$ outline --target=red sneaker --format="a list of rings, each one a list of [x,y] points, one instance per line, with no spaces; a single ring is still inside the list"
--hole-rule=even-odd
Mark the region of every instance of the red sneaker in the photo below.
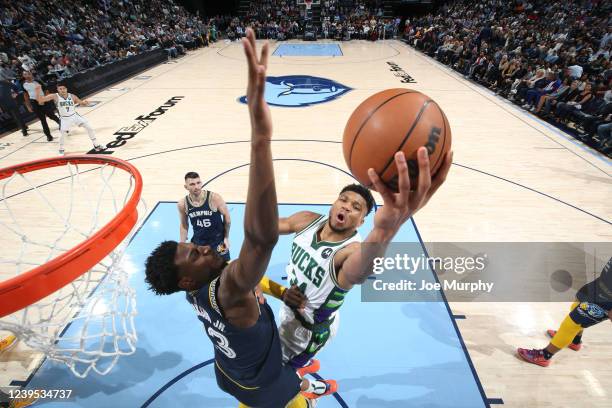
[[[311,392],[302,391],[301,393],[305,398],[310,399],[315,399],[335,393],[337,390],[337,382],[333,380],[311,380],[311,385],[313,386],[314,390]]]
[[[319,360],[315,359],[311,359],[306,366],[303,367],[296,370],[297,374],[302,378],[303,378],[308,374],[317,373],[320,369],[320,364]]]
[[[549,366],[551,360],[546,360],[544,357],[543,350],[539,349],[535,349],[527,350],[529,349],[518,348],[517,351],[518,356],[524,360],[530,363],[545,367]]]
[[[582,343],[578,343],[578,344],[572,342],[572,343],[567,347],[575,351],[579,351],[582,347]],[[557,331],[549,329],[548,331],[547,329],[547,335],[551,338],[552,338],[556,335]]]

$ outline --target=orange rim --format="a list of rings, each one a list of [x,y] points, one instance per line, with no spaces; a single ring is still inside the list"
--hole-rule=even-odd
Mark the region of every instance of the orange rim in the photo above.
[[[97,264],[125,239],[136,224],[138,217],[137,207],[140,200],[142,189],[142,177],[138,170],[131,164],[121,159],[99,155],[76,155],[37,160],[5,168],[0,169],[0,180],[10,177],[17,172],[22,174],[38,170],[70,164],[94,164],[109,165],[123,170],[131,174],[134,178],[134,189],[124,208],[111,220],[94,234],[68,251],[39,266],[10,279],[0,282],[0,318],[6,316],[26,307],[42,299],[73,281]]]

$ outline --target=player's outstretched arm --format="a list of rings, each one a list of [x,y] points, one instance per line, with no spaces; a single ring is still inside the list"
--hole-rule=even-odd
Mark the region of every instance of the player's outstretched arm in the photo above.
[[[269,47],[267,43],[263,46],[259,58],[257,54],[254,31],[248,28],[246,38],[242,41],[248,65],[248,76],[247,99],[251,125],[251,151],[248,188],[244,224],[245,238],[239,254],[238,260],[230,266],[228,279],[234,287],[237,292],[246,293],[252,291],[260,281],[266,270],[274,247],[278,239],[278,210],[271,149],[272,125],[270,110],[264,98],[265,82]]]
[[[72,94],[73,99],[76,104],[80,106],[87,106],[89,105],[89,101],[87,100],[82,100],[76,96],[77,95]]]
[[[362,244],[354,244],[343,253],[338,253],[334,260],[340,286],[345,289],[351,289],[354,285],[363,283],[372,272],[372,264],[375,257],[383,256],[387,246],[402,225],[420,209],[425,206],[432,196],[445,181],[452,162],[452,152],[447,153],[443,164],[432,181],[431,179],[429,158],[425,147],[421,147],[418,152],[419,175],[417,188],[411,191],[408,169],[404,154],[400,152],[395,154],[395,163],[398,169],[399,181],[399,192],[395,193],[387,187],[373,169],[368,169],[368,175],[376,190],[383,197],[383,206],[377,210],[374,219],[374,227]]]
[[[188,222],[188,217],[186,213],[185,203],[185,199],[183,198],[178,200],[177,207],[179,219],[179,242],[187,242],[189,225]]]
[[[308,211],[300,211],[288,217],[281,217],[279,220],[279,234],[290,234],[299,232],[305,228],[320,216],[320,214]]]
[[[55,101],[55,94],[50,94],[45,96],[43,93],[41,85],[37,85],[35,89],[36,97],[37,101],[39,104],[43,104],[50,101]]]

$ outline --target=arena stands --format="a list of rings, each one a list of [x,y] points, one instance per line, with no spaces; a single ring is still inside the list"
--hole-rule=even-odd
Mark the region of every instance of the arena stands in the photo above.
[[[236,18],[228,29],[227,37],[233,40],[241,37],[244,33],[245,28],[250,25],[254,27],[259,38],[265,38],[281,40],[292,39],[301,37],[307,24],[314,26],[317,36],[324,38],[341,40],[362,39],[373,40],[391,38],[396,35],[401,19],[384,18],[383,0],[321,0],[319,4],[314,4],[312,13],[307,13],[304,5],[298,5],[297,0],[252,0],[246,5],[240,19]]]
[[[309,13],[295,0],[245,0],[241,2],[240,16],[227,16],[204,19],[191,15],[172,0],[151,0],[79,2],[34,0],[19,2],[0,0],[0,79],[18,80],[23,70],[33,70],[42,81],[52,82],[70,77],[77,73],[156,49],[164,49],[169,57],[178,57],[188,49],[205,46],[221,37],[231,40],[242,38],[248,25],[253,27],[258,38],[285,40],[303,38],[306,31],[315,33],[315,37],[345,41],[355,39],[372,41],[397,37],[401,26],[404,41],[482,85],[607,154],[612,150],[610,132],[612,115],[612,66],[610,62],[612,43],[612,3],[596,0],[559,2],[552,0],[515,1],[485,0],[474,6],[474,2],[463,0],[448,1],[434,13],[416,18],[389,18],[388,2],[380,0],[322,0],[314,6],[316,12]]]
[[[358,39],[375,41],[379,39],[388,39],[396,36],[401,19],[397,18],[384,18],[383,2],[378,0],[370,1],[334,0],[322,0],[322,9],[321,14],[323,18],[322,31],[324,38],[330,38],[340,40],[345,40]]]
[[[608,155],[612,154],[612,140],[610,132],[612,119],[612,65],[609,60],[612,44],[612,3],[603,1],[570,1],[558,2],[553,0],[519,1],[488,0],[479,2],[477,8],[472,1],[459,0],[447,3],[436,13],[406,21],[404,32],[405,41],[473,80],[571,134]]]
[[[210,25],[193,16],[170,0],[136,0],[128,3],[115,0],[100,0],[96,6],[90,3],[59,0],[52,2],[38,0],[19,2],[0,0],[0,78],[15,78],[23,70],[37,71],[38,76],[51,80],[66,78],[80,71],[117,60],[155,48],[166,48],[171,56],[176,56],[188,49],[206,45],[210,38]]]

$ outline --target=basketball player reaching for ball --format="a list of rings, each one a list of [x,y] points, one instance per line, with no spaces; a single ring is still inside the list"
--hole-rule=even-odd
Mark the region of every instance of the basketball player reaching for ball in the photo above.
[[[147,260],[146,280],[156,294],[169,294],[184,290],[206,328],[208,336],[215,345],[215,372],[219,387],[248,406],[277,408],[292,404],[305,404],[299,391],[304,391],[306,396],[313,397],[329,394],[332,389],[331,382],[300,380],[292,366],[283,365],[280,340],[271,309],[267,303],[259,304],[254,293],[266,270],[279,234],[279,222],[270,143],[272,132],[270,112],[264,98],[265,74],[268,57],[268,44],[264,45],[260,60],[256,57],[254,32],[249,28],[243,44],[249,67],[247,98],[252,127],[251,144],[251,159],[244,225],[244,241],[237,260],[228,264],[211,248],[167,241],[158,246]],[[345,255],[341,264],[343,285],[347,289],[363,281],[372,271],[368,267],[405,221],[428,201],[445,179],[452,158],[448,155],[444,166],[432,182],[426,148],[420,148],[418,155],[420,173],[417,188],[411,192],[407,164],[403,153],[395,154],[395,163],[399,176],[399,193],[390,192],[372,168],[369,173],[371,181],[384,200],[384,207],[376,213],[374,230],[368,235],[366,242],[384,243],[373,251],[353,246],[350,255]],[[343,216],[336,216],[340,224],[344,224],[348,213],[342,206]]]
[[[299,212],[288,217],[279,219],[279,234],[296,234],[292,244],[291,255],[286,270],[291,289],[284,292],[281,288],[280,297],[286,303],[281,306],[279,327],[284,361],[295,368],[300,376],[317,371],[320,367],[319,361],[311,358],[336,334],[339,323],[339,309],[350,286],[343,280],[344,287],[340,285],[336,271],[343,265],[335,263],[350,251],[357,250],[362,239],[357,231],[373,208],[375,202],[370,190],[361,185],[353,184],[344,187],[333,204],[327,216],[307,211]],[[270,293],[268,280],[264,278],[262,282],[263,292]]]
[[[529,349],[517,348],[517,355],[527,362],[545,367],[549,366],[551,358],[562,349],[568,347],[575,351],[579,351],[582,346],[582,338],[583,330],[607,320],[612,320],[612,258],[610,258],[598,278],[582,287],[576,294],[577,299],[572,305],[569,313],[563,321],[558,331],[548,330],[547,333],[552,339],[545,349]]]
[[[363,186],[355,184],[344,187],[326,216],[306,211],[300,212],[279,220],[279,234],[295,234],[289,263],[286,269],[288,281],[292,287],[288,290],[278,289],[279,285],[264,278],[261,285],[264,292],[278,296],[286,303],[281,306],[279,327],[284,361],[295,368],[300,376],[319,370],[320,363],[313,358],[336,333],[339,325],[339,310],[347,293],[356,285],[363,283],[372,272],[371,264],[373,257],[383,255],[387,245],[403,224],[417,211],[423,207],[445,180],[452,161],[452,152],[447,153],[441,168],[431,180],[427,148],[418,149],[419,176],[417,189],[411,192],[406,160],[403,153],[396,153],[395,158],[401,184],[398,194],[393,193],[378,177],[371,168],[367,173],[373,184],[384,200],[384,205],[377,210],[374,219],[374,227],[363,242],[368,247],[361,246],[361,239],[357,231],[374,206],[374,199],[368,189]]]
[[[189,224],[191,223],[193,230],[192,243],[199,246],[208,245],[218,252],[225,260],[230,261],[229,244],[229,235],[231,220],[226,203],[220,195],[211,191],[203,190],[199,175],[195,172],[188,172],[185,176],[185,189],[190,193],[178,200],[180,242],[187,242]]]
[[[273,249],[278,239],[278,210],[271,150],[272,125],[270,111],[264,97],[269,45],[265,44],[258,59],[253,31],[248,28],[243,44],[248,64],[247,100],[251,123],[251,154],[244,224],[244,240],[237,259],[229,263],[208,246],[198,246],[192,243],[162,242],[146,260],[146,280],[156,294],[165,295],[185,290],[187,299],[193,306],[215,348],[215,375],[220,388],[240,401],[241,406],[273,408],[288,407],[308,407],[311,403],[299,392],[304,391],[310,397],[318,397],[332,393],[332,383],[320,380],[301,380],[293,368],[282,363],[280,340],[271,307],[265,303],[260,305],[256,298],[254,291],[267,269]]]
[[[88,120],[77,113],[75,109],[77,105],[86,106],[90,103],[86,100],[81,100],[75,95],[69,93],[66,85],[61,82],[57,84],[57,93],[44,96],[40,85],[36,87],[37,99],[38,103],[42,105],[49,101],[54,101],[60,114],[60,129],[59,154],[63,156],[65,152],[64,145],[64,139],[73,126],[82,126],[86,129],[96,151],[101,151],[105,149],[97,142],[94,130],[90,125]]]

